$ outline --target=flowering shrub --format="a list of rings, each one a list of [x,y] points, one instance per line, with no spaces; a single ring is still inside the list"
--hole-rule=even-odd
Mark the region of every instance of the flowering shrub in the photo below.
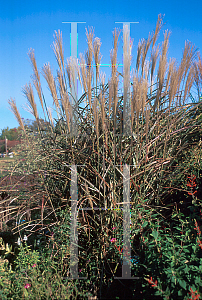
[[[194,174],[193,176],[189,176],[188,178],[189,182],[188,181],[187,186],[191,188],[192,191],[187,193],[189,194],[187,195],[192,195],[193,193],[193,195],[197,193],[197,190],[193,191],[193,187],[195,189],[197,185],[195,181],[196,181],[196,177]]]
[[[26,284],[24,287],[27,289],[32,286],[30,284]]]
[[[142,222],[142,229],[139,225],[136,229],[132,230],[133,234],[141,233],[139,250],[140,262],[135,268],[137,274],[148,274],[145,278],[149,285],[156,290],[155,295],[161,295],[165,299],[188,299],[189,292],[191,289],[196,291],[198,296],[202,291],[202,284],[201,280],[202,266],[201,250],[199,244],[201,231],[199,227],[198,222],[195,218],[200,218],[190,209],[189,217],[186,218],[180,211],[173,211],[171,218],[171,222],[166,222],[159,214],[148,212],[148,214],[144,212],[144,219]],[[196,204],[195,209],[198,208]]]

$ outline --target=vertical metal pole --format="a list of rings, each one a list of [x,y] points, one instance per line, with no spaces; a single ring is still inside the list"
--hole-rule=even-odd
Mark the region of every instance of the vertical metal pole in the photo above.
[[[72,164],[71,169],[71,184],[70,188],[71,200],[71,217],[70,236],[70,273],[72,278],[74,279],[78,278],[78,240],[77,221],[77,202],[78,198],[77,183],[77,166]]]
[[[74,121],[72,123],[72,128],[71,128],[73,137],[74,136],[78,136],[78,123],[77,125],[78,119],[78,112],[77,114],[78,108],[78,93],[77,89],[78,89],[76,72],[76,68],[75,65],[73,71],[72,86],[71,90],[72,96],[72,106],[76,107],[75,108],[73,111],[73,117]],[[77,46],[78,48],[77,39],[77,23],[73,22],[71,24],[70,44],[70,55],[75,61],[76,63],[77,59]]]
[[[71,202],[71,211],[70,232],[70,278],[73,279],[87,279],[87,277],[79,277],[78,272],[78,260],[79,262],[78,255],[78,240],[77,219],[77,203],[78,199],[77,178],[77,165],[71,165],[71,184],[70,188]],[[79,165],[82,166],[84,165]]]
[[[122,273],[122,277],[116,277],[113,279],[139,279],[139,277],[131,277],[131,254],[130,233],[130,165],[125,164],[127,165],[123,165],[123,258]]]
[[[123,178],[123,202],[125,202],[123,205],[123,260],[122,273],[122,277],[125,279],[130,279],[131,277],[131,255],[130,234],[130,171],[129,166],[125,165],[123,167],[123,176],[126,178]]]
[[[138,22],[114,22],[117,23],[123,23],[123,85],[124,89],[123,93],[124,93],[123,101],[124,99],[123,108],[123,135],[127,136],[131,136],[131,129],[132,131],[131,124],[131,118],[130,89],[130,24],[133,23],[140,23]]]
[[[71,131],[70,135],[75,137],[78,136],[78,82],[76,74],[76,67],[74,67],[73,72],[73,76],[71,92],[72,96],[72,106],[74,105],[73,115],[73,119],[71,123]],[[69,23],[71,24],[70,43],[70,57],[74,59],[77,64],[77,55],[78,41],[77,24],[80,23],[87,23],[85,22],[61,22],[64,23]]]

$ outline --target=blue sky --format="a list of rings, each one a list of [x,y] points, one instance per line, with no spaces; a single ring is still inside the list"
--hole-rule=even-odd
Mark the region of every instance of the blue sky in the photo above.
[[[112,32],[115,28],[123,29],[123,24],[115,24],[115,22],[139,22],[139,24],[131,24],[130,29],[130,35],[133,40],[133,46],[132,53],[134,61],[131,69],[135,68],[135,64],[138,42],[143,38],[147,39],[149,32],[155,30],[158,14],[165,14],[163,20],[166,24],[162,28],[157,44],[163,42],[163,34],[166,29],[171,31],[169,42],[168,58],[175,57],[180,64],[185,41],[191,41],[201,52],[202,48],[202,21],[201,17],[202,5],[202,1],[197,0],[187,1],[175,0],[165,1],[147,0],[140,1],[136,0],[130,1],[109,0],[97,1],[54,1],[50,0],[46,1],[0,1],[0,130],[7,127],[12,128],[18,126],[18,123],[11,112],[7,101],[10,97],[15,98],[18,108],[22,117],[26,119],[35,119],[32,115],[23,109],[27,101],[22,92],[22,88],[31,81],[32,68],[27,54],[30,48],[34,49],[38,68],[40,71],[44,64],[49,62],[56,77],[57,63],[51,45],[54,40],[53,35],[55,30],[62,30],[65,59],[70,56],[70,24],[64,24],[61,22],[86,22],[86,24],[78,24],[78,55],[86,50],[87,46],[85,28],[93,27],[95,36],[101,38],[101,52],[102,58],[101,63],[106,64],[110,64],[110,51],[112,47],[113,36]],[[52,99],[45,80],[41,75],[42,86],[46,101],[48,106],[52,106]],[[122,32],[119,38],[118,63],[122,63]],[[102,67],[101,70],[106,73],[106,81],[110,75],[110,67]],[[40,117],[43,117],[36,91],[35,93],[36,102],[40,112]],[[123,72],[121,66],[119,71]]]

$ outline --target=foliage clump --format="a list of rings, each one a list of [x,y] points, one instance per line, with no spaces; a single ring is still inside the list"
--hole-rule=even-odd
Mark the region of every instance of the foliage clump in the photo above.
[[[201,90],[202,68],[200,55],[190,43],[186,42],[182,60],[179,67],[174,59],[167,60],[168,43],[170,32],[165,31],[161,51],[159,46],[155,46],[162,25],[162,19],[159,15],[155,31],[147,40],[143,39],[138,45],[136,67],[130,78],[131,60],[127,27],[123,30],[124,50],[124,71],[121,75],[117,69],[117,43],[120,32],[115,29],[113,34],[114,46],[111,53],[111,77],[106,85],[99,69],[100,59],[100,38],[93,39],[94,32],[87,32],[88,50],[85,56],[80,55],[80,66],[71,58],[65,67],[62,43],[62,35],[59,30],[55,35],[54,50],[59,68],[55,80],[49,64],[44,65],[41,72],[48,84],[57,114],[57,119],[53,120],[50,109],[46,107],[35,57],[34,50],[30,49],[29,55],[34,71],[33,81],[43,110],[45,121],[39,117],[31,83],[22,89],[28,101],[30,112],[34,115],[38,134],[33,135],[32,131],[25,128],[14,99],[9,100],[10,106],[21,127],[26,151],[24,155],[26,161],[20,162],[14,170],[18,173],[35,174],[38,183],[28,196],[25,192],[18,199],[18,218],[30,210],[30,219],[15,229],[39,240],[38,247],[41,265],[34,270],[27,265],[24,273],[16,271],[12,278],[12,292],[25,297],[37,294],[37,298],[48,296],[60,297],[69,290],[69,297],[78,298],[88,291],[98,297],[115,297],[117,287],[113,290],[115,283],[114,277],[120,270],[127,251],[123,245],[123,197],[125,189],[124,171],[129,166],[129,182],[130,192],[132,275],[137,276],[128,288],[118,292],[123,299],[132,298],[146,299],[151,293],[154,299],[189,299],[189,295],[198,297],[201,292],[200,276],[202,271],[200,218],[201,210],[201,125],[202,113]],[[78,209],[78,259],[79,273],[88,279],[76,281],[74,286],[66,278],[70,276],[71,258],[71,223],[75,201]],[[77,102],[75,80],[77,74],[85,92]],[[195,83],[198,97],[194,103],[189,103],[190,91]],[[93,75],[93,56],[96,64],[95,87],[92,87]],[[124,77],[124,93],[119,86],[119,76]],[[23,265],[25,260],[23,255],[18,255],[18,266]],[[78,197],[72,186],[78,180]],[[29,256],[37,253],[31,252],[24,246]],[[80,105],[85,100],[86,105],[83,109]],[[146,60],[150,48],[150,60]],[[48,283],[51,277],[52,287]],[[47,231],[40,239],[42,232]],[[45,131],[42,124],[46,124]]]

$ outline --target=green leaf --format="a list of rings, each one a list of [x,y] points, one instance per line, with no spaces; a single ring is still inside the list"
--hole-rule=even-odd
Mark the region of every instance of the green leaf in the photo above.
[[[189,272],[189,268],[186,264],[186,266],[184,270],[184,271],[187,275]]]
[[[201,280],[201,278],[200,277],[196,277],[195,279],[195,283],[198,284],[200,284]]]
[[[179,280],[179,284],[182,288],[186,290],[186,282],[183,280]]]
[[[155,296],[159,296],[162,295],[162,292],[158,290],[155,292]]]
[[[151,234],[151,236],[153,236],[155,240],[156,240],[158,236],[158,233],[155,229]]]
[[[189,250],[184,247],[183,250],[185,253],[191,252]]]
[[[143,227],[145,227],[149,224],[147,223],[149,222],[145,221],[142,226]]]

